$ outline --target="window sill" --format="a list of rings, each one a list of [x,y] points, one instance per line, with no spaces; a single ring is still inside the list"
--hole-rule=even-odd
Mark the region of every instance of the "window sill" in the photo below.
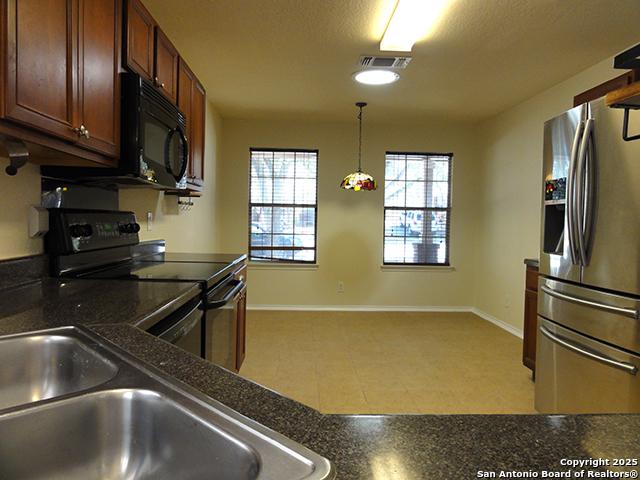
[[[447,266],[425,265],[384,265],[379,266],[382,271],[420,271],[445,272],[451,272],[457,270],[452,266]]]
[[[249,261],[248,266],[250,270],[291,270],[295,271],[316,270],[319,268],[317,263],[310,264],[296,263],[291,263],[261,262]]]

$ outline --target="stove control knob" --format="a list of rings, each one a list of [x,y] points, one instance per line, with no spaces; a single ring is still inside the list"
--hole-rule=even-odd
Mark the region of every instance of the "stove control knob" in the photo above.
[[[71,237],[76,238],[88,237],[92,236],[93,232],[91,225],[87,224],[76,224],[69,226],[69,230]]]

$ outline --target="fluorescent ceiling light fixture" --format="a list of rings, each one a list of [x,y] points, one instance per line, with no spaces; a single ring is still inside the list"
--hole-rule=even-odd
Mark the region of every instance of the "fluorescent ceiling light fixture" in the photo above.
[[[410,52],[415,42],[423,38],[432,32],[437,22],[444,12],[445,8],[449,2],[448,0],[398,0],[396,6],[380,43],[380,50],[385,51],[391,51]]]
[[[383,85],[393,83],[399,79],[399,75],[395,72],[390,70],[376,69],[367,69],[355,73],[353,77],[357,82],[368,85]]]

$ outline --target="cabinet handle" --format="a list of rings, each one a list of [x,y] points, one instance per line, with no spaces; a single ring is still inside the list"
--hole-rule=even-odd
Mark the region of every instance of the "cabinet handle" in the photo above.
[[[154,80],[155,85],[160,88],[165,89],[165,83],[160,81],[158,77],[155,77]]]
[[[88,129],[83,125],[79,126],[81,127],[73,128],[72,131],[74,132],[80,137],[84,137],[88,139],[90,138],[90,134]]]

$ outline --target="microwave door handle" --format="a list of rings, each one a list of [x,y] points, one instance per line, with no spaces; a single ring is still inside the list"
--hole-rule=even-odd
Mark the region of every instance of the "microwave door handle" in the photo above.
[[[628,363],[619,361],[592,350],[577,343],[568,340],[562,337],[556,335],[543,326],[540,326],[539,331],[546,337],[553,342],[567,349],[585,357],[598,361],[607,365],[624,371],[635,376],[638,370],[638,369],[635,365]]]
[[[239,292],[245,288],[246,284],[242,280],[238,280],[236,285],[221,299],[212,301],[207,300],[205,307],[207,310],[212,309],[221,308],[233,299]]]
[[[585,236],[587,226],[586,219],[587,215],[586,212],[589,202],[587,190],[592,186],[586,185],[587,167],[587,157],[593,126],[593,119],[589,118],[584,123],[584,127],[579,149],[578,148],[576,171],[576,179],[574,195],[576,199],[575,205],[576,209],[574,213],[575,221],[578,256],[581,265],[587,266],[587,254]]]
[[[575,210],[575,184],[576,158],[578,153],[580,136],[584,123],[580,121],[577,126],[575,132],[570,155],[570,161],[567,182],[566,202],[568,239],[569,247],[572,263],[576,265],[579,263],[576,245]]]
[[[553,297],[563,300],[582,305],[587,307],[601,309],[616,314],[622,315],[636,319],[639,319],[639,312],[635,309],[622,307],[596,302],[579,297],[577,297],[560,292],[551,288],[544,284],[540,288],[543,292]]]

